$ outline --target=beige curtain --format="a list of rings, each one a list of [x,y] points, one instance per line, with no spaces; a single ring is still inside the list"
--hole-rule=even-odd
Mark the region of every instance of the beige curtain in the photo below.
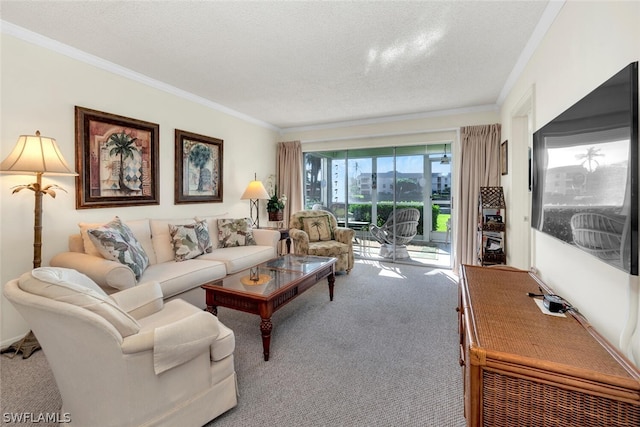
[[[288,229],[289,220],[291,214],[302,210],[303,202],[303,175],[302,171],[303,163],[303,158],[301,145],[300,141],[292,141],[288,142],[279,142],[277,148],[277,171],[279,193],[286,195],[287,199],[283,215],[284,227]]]
[[[460,179],[459,177],[460,187],[459,200],[457,204],[458,213],[457,228],[457,249],[454,258],[454,273],[458,273],[461,264],[477,264],[477,253],[478,235],[477,231],[478,211],[478,202],[479,188],[483,186],[500,186],[499,156],[501,133],[501,124],[496,124],[487,125],[471,126],[461,128]]]

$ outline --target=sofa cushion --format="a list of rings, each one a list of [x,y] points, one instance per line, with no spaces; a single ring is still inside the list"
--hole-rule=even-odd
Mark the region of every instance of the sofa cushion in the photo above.
[[[84,247],[84,253],[88,254],[93,256],[102,257],[102,256],[93,243],[90,238],[88,234],[88,230],[93,228],[97,228],[106,224],[104,222],[96,223],[88,223],[82,222],[78,224],[80,230],[80,234],[81,234]]]
[[[130,228],[125,224],[116,216],[113,221],[103,226],[95,228],[88,229],[88,235],[103,258],[117,261],[130,267],[138,280],[149,264],[149,259],[145,251],[133,234]]]
[[[20,277],[18,285],[23,291],[50,299],[75,305],[86,309],[102,317],[115,327],[123,337],[137,333],[141,326],[129,315],[118,307],[116,303],[96,284],[89,277],[72,269],[52,267],[40,267],[24,274]]]
[[[302,228],[307,234],[310,242],[319,241],[327,241],[333,239],[332,232],[328,215],[317,215],[319,216],[300,217]]]
[[[226,270],[226,274],[231,274],[251,267],[266,261],[271,258],[275,257],[275,249],[271,246],[265,246],[254,245],[250,246],[240,247],[221,248],[215,249],[209,254],[204,254],[198,257],[197,260],[216,260],[224,263]]]
[[[256,245],[255,239],[253,237],[251,226],[251,220],[247,218],[242,218],[238,219],[218,219],[218,247],[226,248],[238,246],[243,246]]]
[[[153,281],[159,282],[165,300],[206,283],[215,280],[225,277],[227,273],[224,263],[213,260],[202,260],[200,258],[187,260],[183,262],[165,262],[150,266],[146,270],[140,280],[140,282]]]

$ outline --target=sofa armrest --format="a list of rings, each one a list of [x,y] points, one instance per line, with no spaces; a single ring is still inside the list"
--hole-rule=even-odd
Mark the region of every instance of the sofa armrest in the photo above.
[[[88,276],[95,282],[102,287],[109,287],[122,290],[136,286],[136,280],[135,275],[131,269],[127,266],[118,262],[82,253],[74,252],[64,252],[54,256],[50,261],[50,265],[56,267],[61,267],[74,269]]]
[[[277,249],[280,238],[280,232],[276,230],[266,229],[252,229],[252,232],[257,245],[266,246],[271,246]]]
[[[335,240],[345,244],[351,245],[353,240],[355,236],[355,230],[345,227],[335,227],[334,232]]]
[[[134,287],[123,290],[110,295],[119,307],[137,320],[157,312],[162,309],[164,305],[163,300],[163,295],[160,284],[156,281],[140,284]]]

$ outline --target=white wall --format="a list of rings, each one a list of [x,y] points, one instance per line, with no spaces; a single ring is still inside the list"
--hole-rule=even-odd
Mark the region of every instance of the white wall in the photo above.
[[[249,203],[239,198],[255,172],[262,181],[275,171],[276,142],[280,139],[276,131],[209,108],[203,105],[126,78],[8,35],[1,35],[1,102],[0,159],[7,156],[21,134],[32,134],[39,129],[44,136],[54,137],[70,167],[75,164],[74,108],[75,105],[159,124],[160,190],[160,205],[101,209],[75,210],[75,181],[73,177],[43,176],[43,184],[58,184],[69,192],[58,191],[56,199],[43,196],[43,265],[47,265],[53,255],[67,249],[67,236],[77,231],[77,223],[81,221],[108,221],[118,214],[123,220],[149,217],[160,218],[177,218],[228,212],[230,216],[249,216]],[[223,154],[223,203],[174,205],[174,132],[175,128],[222,139],[224,143]],[[34,177],[22,175],[0,175],[0,210],[1,214],[0,237],[0,284],[5,283],[32,268],[34,195],[29,189],[11,196],[11,186],[33,182]],[[0,335],[3,346],[28,332],[28,325],[2,296],[0,311],[2,323]]]
[[[510,139],[510,168],[526,169],[528,141],[518,136],[519,129],[511,130],[512,116],[524,96],[532,92],[533,111],[532,118],[534,132],[630,63],[640,60],[640,2],[589,2],[567,1],[504,102],[501,111],[503,139]],[[537,232],[532,232],[532,262],[545,282],[579,309],[608,340],[619,347],[621,331],[636,328],[637,308],[629,302],[637,302],[638,295],[632,295],[633,279],[619,270],[609,266],[573,247]],[[527,174],[510,175],[501,180],[508,192],[517,192],[527,188]],[[634,350],[636,365],[640,360],[640,348],[637,340]],[[513,231],[521,235],[528,233],[528,229]],[[526,250],[510,245],[510,251]],[[523,220],[518,227],[530,227]],[[516,254],[517,259],[524,259]]]

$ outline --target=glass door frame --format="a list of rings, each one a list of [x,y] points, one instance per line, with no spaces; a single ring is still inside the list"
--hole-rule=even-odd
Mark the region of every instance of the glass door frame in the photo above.
[[[453,140],[442,143],[415,144],[396,147],[392,146],[330,150],[316,150],[304,152],[305,178],[307,174],[308,156],[318,156],[323,158],[323,164],[320,168],[323,172],[320,185],[321,193],[320,199],[309,200],[308,183],[306,178],[304,185],[304,198],[305,208],[310,210],[317,201],[330,210],[332,204],[338,203],[344,205],[344,215],[340,219],[342,225],[356,229],[356,244],[364,240],[362,230],[365,217],[369,223],[375,221],[380,225],[377,217],[381,200],[378,187],[391,178],[394,188],[388,195],[392,204],[391,213],[395,211],[401,201],[397,197],[399,173],[398,168],[398,157],[421,155],[423,159],[420,178],[412,177],[418,181],[422,191],[422,207],[421,218],[423,229],[417,240],[423,245],[433,243],[450,243],[443,235],[452,236],[449,231],[445,232],[432,230],[432,201],[433,182],[432,165],[439,161],[443,153],[443,146],[447,147],[444,152],[452,153]],[[351,175],[354,159],[370,159],[370,172],[367,177],[367,171],[358,173],[358,168],[363,165],[360,160],[356,161],[355,175]],[[378,161],[379,157],[391,157],[392,163],[391,171],[384,172],[379,169]],[[369,212],[362,212],[362,206],[357,207],[356,216],[349,212],[351,205],[366,204],[366,198],[370,198]],[[337,176],[333,176],[336,160],[343,165]],[[452,166],[449,171],[448,184],[451,191]],[[449,254],[449,265],[444,266],[451,268],[453,257]],[[396,259],[395,254],[389,261],[402,262],[402,259]],[[368,184],[368,197],[362,189]],[[360,197],[363,203],[354,200],[353,195]],[[353,188],[358,188],[360,193],[352,194]],[[449,197],[448,204],[452,203]]]

